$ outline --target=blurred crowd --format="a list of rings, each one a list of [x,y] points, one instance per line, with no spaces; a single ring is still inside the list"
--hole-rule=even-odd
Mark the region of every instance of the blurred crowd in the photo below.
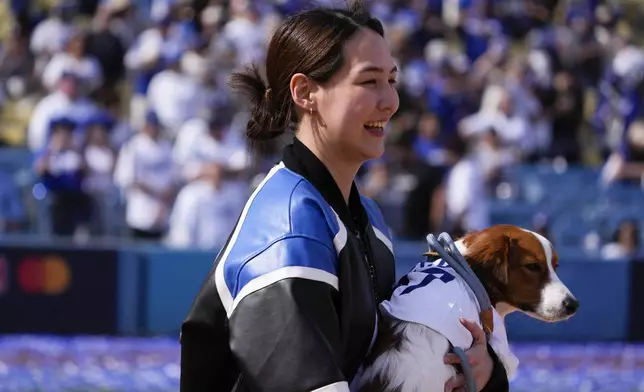
[[[47,201],[51,233],[60,236],[126,236],[137,239],[159,240],[173,246],[214,248],[223,244],[255,183],[277,157],[263,159],[248,153],[242,136],[247,118],[246,108],[229,93],[225,82],[231,70],[251,61],[262,61],[271,33],[283,17],[313,3],[305,0],[258,1],[246,0],[66,0],[52,1],[20,0],[5,2],[8,29],[0,53],[0,103],[3,109],[0,137],[9,148],[26,147],[33,155],[34,197]],[[447,230],[456,233],[483,228],[491,223],[486,200],[497,195],[505,167],[527,163],[549,162],[559,165],[601,165],[603,184],[640,183],[644,169],[644,124],[640,120],[644,87],[644,51],[631,38],[621,5],[605,0],[367,0],[374,15],[385,23],[387,37],[401,70],[400,109],[389,125],[386,156],[365,165],[359,176],[360,188],[390,211],[392,225],[399,236],[418,240],[431,231]],[[0,231],[20,230],[22,212],[7,173],[0,173]],[[122,229],[109,224],[122,218]],[[547,230],[537,219],[534,230]],[[319,0],[315,4],[335,4]]]

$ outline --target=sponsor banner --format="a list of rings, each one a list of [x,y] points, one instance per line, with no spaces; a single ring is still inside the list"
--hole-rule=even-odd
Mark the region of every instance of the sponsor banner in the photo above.
[[[631,334],[638,333],[640,338],[644,337],[644,318],[641,304],[644,299],[644,285],[630,282],[644,282],[644,263],[634,264],[628,260],[608,261],[581,259],[567,259],[559,265],[558,274],[579,300],[581,305],[576,315],[569,320],[558,323],[549,323],[533,319],[518,312],[506,317],[506,325],[511,343],[523,341],[627,341],[630,325]],[[146,266],[145,274],[144,323],[138,328],[152,335],[162,334],[177,337],[182,323],[216,256],[216,252],[179,251],[141,252],[139,256]],[[399,276],[420,260],[415,248],[401,253],[401,246],[396,245],[398,258],[396,269]],[[640,272],[633,273],[633,267]]]
[[[0,333],[45,333],[68,334],[107,334],[116,333],[117,317],[118,252],[112,250],[58,249],[0,246]]]

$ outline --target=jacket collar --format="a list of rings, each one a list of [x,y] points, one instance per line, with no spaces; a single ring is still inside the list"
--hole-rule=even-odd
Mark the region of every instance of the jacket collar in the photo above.
[[[337,184],[324,164],[297,138],[293,138],[293,143],[285,147],[283,155],[283,160],[285,167],[302,176],[314,186],[321,194],[327,203],[333,208],[347,228],[354,234],[358,229],[363,233],[368,223],[368,218],[361,201],[360,194],[354,181],[350,192],[348,206],[345,202],[342,194]]]

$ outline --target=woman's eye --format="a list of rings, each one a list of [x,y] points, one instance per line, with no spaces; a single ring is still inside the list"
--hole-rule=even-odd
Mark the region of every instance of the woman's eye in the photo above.
[[[398,80],[394,79],[389,79],[389,83],[392,85],[396,85],[398,84]]]
[[[362,85],[366,85],[375,84],[378,82],[374,79],[370,80],[360,83]]]
[[[536,272],[540,272],[541,270],[541,264],[539,263],[531,263],[526,265],[525,264],[525,268],[531,271]]]

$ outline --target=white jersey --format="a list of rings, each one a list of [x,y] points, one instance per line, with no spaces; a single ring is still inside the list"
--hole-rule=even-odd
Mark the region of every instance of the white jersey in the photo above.
[[[459,321],[460,317],[475,321],[481,326],[479,317],[480,307],[473,292],[467,283],[445,262],[440,259],[435,261],[423,261],[416,265],[412,271],[402,278],[392,295],[391,299],[382,302],[381,309],[394,318],[405,321],[424,325],[443,335],[454,347],[469,348],[473,342],[471,334]],[[509,379],[514,375],[519,363],[518,358],[511,352],[508,341],[504,322],[499,313],[493,309],[494,330],[489,342],[504,365]]]

